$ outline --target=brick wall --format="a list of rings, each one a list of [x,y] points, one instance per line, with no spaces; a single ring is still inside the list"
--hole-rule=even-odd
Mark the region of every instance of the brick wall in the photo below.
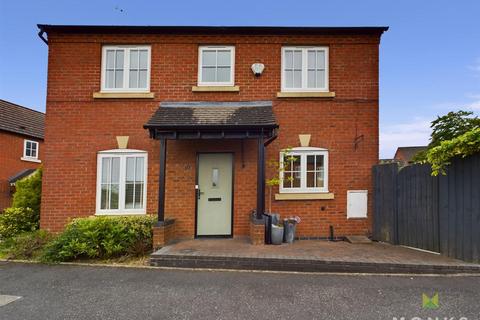
[[[4,131],[0,131],[0,144],[1,148],[0,155],[0,212],[11,205],[11,198],[10,187],[8,179],[23,169],[37,168],[39,164],[34,162],[30,162],[21,160],[24,150],[24,139],[32,140],[39,142],[39,159],[43,160],[43,141],[36,139]]]
[[[337,235],[354,234],[365,234],[372,228],[370,219],[346,220],[346,194],[349,189],[371,189],[371,167],[378,160],[378,49],[379,37],[370,35],[342,36],[181,36],[156,35],[71,35],[49,34],[49,61],[46,130],[46,166],[44,171],[41,227],[58,232],[71,217],[92,215],[95,211],[96,151],[116,148],[115,136],[130,135],[129,148],[145,150],[149,152],[147,211],[155,214],[157,203],[159,142],[150,139],[142,127],[162,101],[229,101],[272,100],[280,129],[278,138],[267,149],[267,159],[277,159],[280,148],[299,146],[298,134],[312,134],[310,145],[329,149],[329,190],[335,194],[335,200],[295,201],[273,201],[273,211],[286,215],[294,214],[302,217],[302,222],[297,229],[300,236],[328,236],[328,225],[334,225]],[[168,141],[167,153],[166,217],[176,218],[175,231],[178,237],[192,238],[194,234],[195,212],[195,161],[197,152],[222,151],[235,151],[234,235],[249,235],[249,213],[256,205],[256,145],[254,141],[245,141],[242,166],[241,141]],[[155,99],[92,99],[92,93],[100,90],[101,43],[151,44],[152,50],[151,90],[155,94]],[[280,88],[280,61],[281,47],[286,44],[328,45],[330,49],[330,90],[336,92],[336,98],[284,99],[275,98]],[[240,92],[208,93],[192,92],[191,87],[197,84],[198,46],[205,44],[234,44],[236,48],[235,84],[240,86]],[[256,79],[249,68],[253,62],[263,62],[266,68],[262,75]],[[354,139],[361,134],[364,139],[354,148]],[[274,173],[267,172],[267,178]]]

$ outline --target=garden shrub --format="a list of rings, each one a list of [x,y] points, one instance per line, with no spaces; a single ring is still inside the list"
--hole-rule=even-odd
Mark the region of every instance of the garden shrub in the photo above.
[[[6,239],[14,236],[23,232],[30,232],[39,229],[39,213],[34,211],[30,208],[6,208],[0,216],[0,239]]]
[[[31,208],[34,212],[39,213],[40,211],[42,179],[42,168],[39,168],[31,175],[27,177],[16,182],[15,191],[13,198],[12,207],[17,208]]]
[[[57,238],[47,245],[43,255],[42,260],[46,262],[51,262],[68,261],[80,258],[98,258],[103,259],[128,255],[133,256],[138,256],[147,253],[152,247],[152,230],[154,218],[148,217],[94,217],[74,219]]]
[[[41,255],[41,252],[46,243],[51,240],[52,236],[44,230],[37,230],[32,232],[23,233],[5,240],[0,245],[0,254],[3,258],[10,259],[30,259],[35,258]]]

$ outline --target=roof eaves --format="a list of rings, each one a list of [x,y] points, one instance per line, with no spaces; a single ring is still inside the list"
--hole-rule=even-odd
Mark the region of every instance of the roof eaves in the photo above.
[[[300,34],[304,35],[321,34],[375,34],[380,35],[390,28],[386,26],[369,26],[347,27],[321,27],[293,26],[289,27],[283,26],[142,26],[134,25],[130,26],[124,25],[62,25],[36,24],[41,32],[50,32],[86,34],[92,34],[96,33],[107,34],[134,34],[138,33],[149,34],[161,33],[166,34]]]

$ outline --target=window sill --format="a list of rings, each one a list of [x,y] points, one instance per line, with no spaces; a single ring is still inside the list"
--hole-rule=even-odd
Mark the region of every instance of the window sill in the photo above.
[[[98,212],[93,215],[98,216],[123,216],[140,215],[146,215],[146,212],[120,212],[110,213]]]
[[[335,97],[335,92],[277,92],[277,97],[280,98],[331,98]]]
[[[275,195],[275,200],[325,200],[329,200],[334,199],[334,193],[278,193],[276,194]]]
[[[21,157],[20,159],[23,161],[31,162],[40,163],[41,163],[41,160],[35,158]]]
[[[138,99],[147,99],[154,98],[155,94],[152,92],[94,92],[93,94],[93,98],[98,99],[105,99],[118,98],[122,99],[126,98],[129,99],[133,98]]]
[[[238,86],[193,86],[192,88],[192,92],[238,92],[240,91],[240,87]]]

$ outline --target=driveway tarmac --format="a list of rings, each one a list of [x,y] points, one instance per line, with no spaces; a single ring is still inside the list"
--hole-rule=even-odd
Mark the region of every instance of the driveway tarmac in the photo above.
[[[387,319],[440,317],[450,319],[480,319],[480,276],[397,276],[365,275],[335,275],[280,273],[203,271],[127,268],[96,267],[84,266],[27,264],[0,262],[0,301],[12,301],[0,307],[0,320],[19,319],[230,319]],[[439,309],[422,309],[422,293],[432,296],[435,291],[439,293]]]

